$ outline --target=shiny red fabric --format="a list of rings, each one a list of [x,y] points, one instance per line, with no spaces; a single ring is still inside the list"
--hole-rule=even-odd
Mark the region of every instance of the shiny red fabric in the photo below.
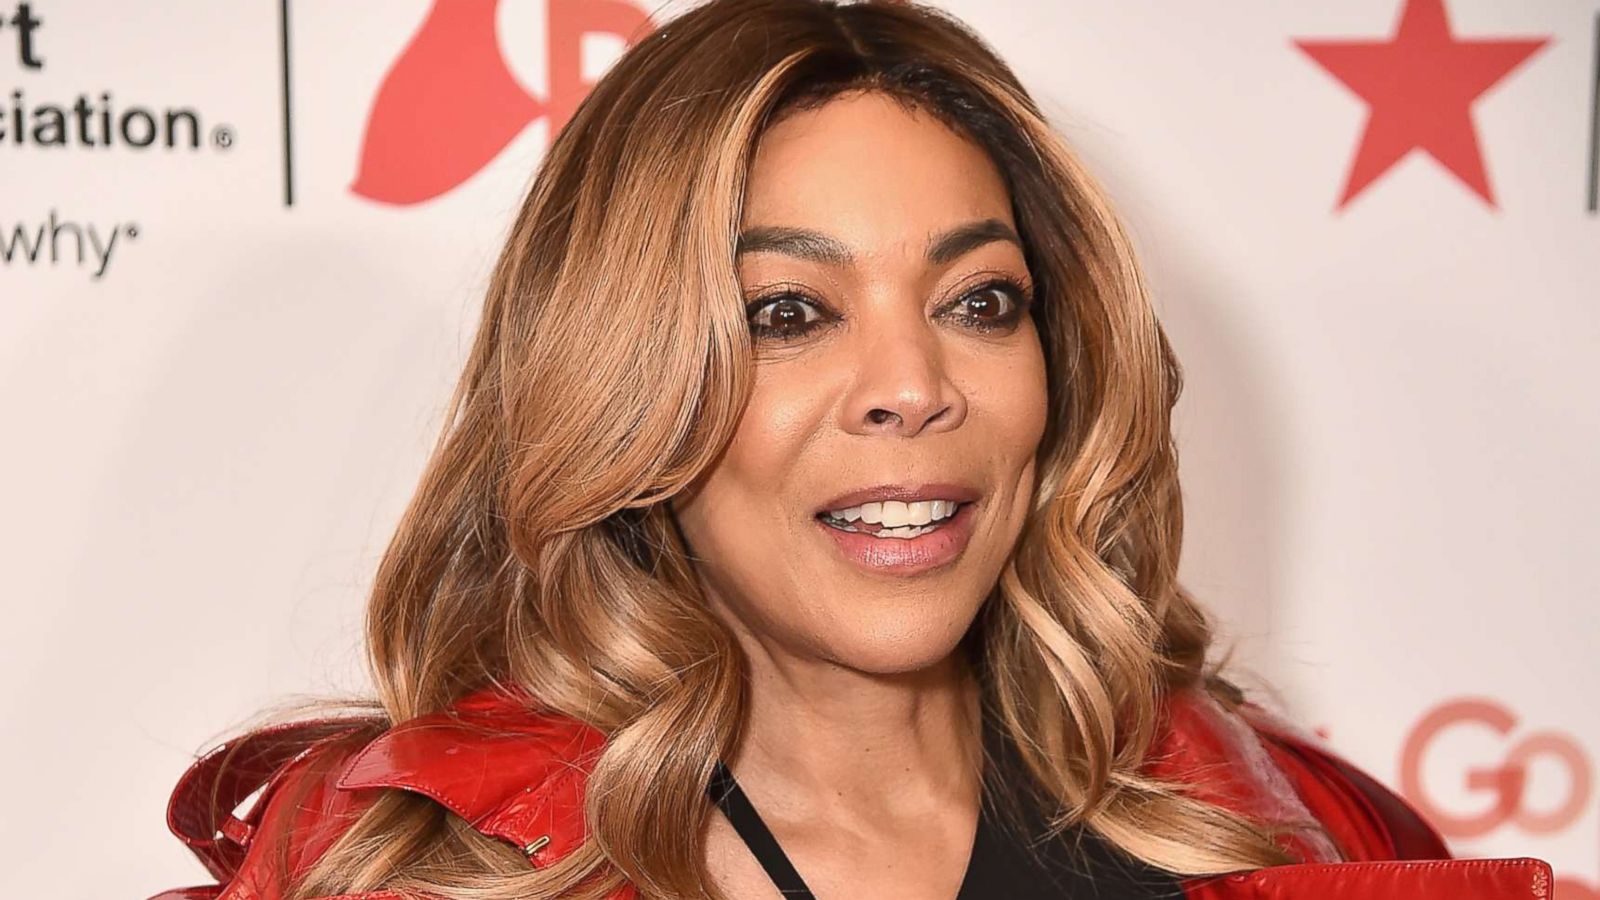
[[[467,696],[447,711],[406,722],[377,734],[359,722],[326,720],[264,729],[237,739],[199,759],[183,774],[169,802],[168,825],[204,864],[217,883],[163,892],[150,900],[283,900],[283,872],[304,872],[385,788],[417,792],[446,807],[483,833],[519,848],[534,866],[545,866],[578,848],[587,837],[582,812],[585,775],[606,742],[603,734],[572,719],[535,710],[520,693],[486,689]],[[1441,837],[1402,799],[1313,738],[1251,704],[1229,712],[1201,690],[1180,692],[1167,699],[1147,772],[1192,785],[1206,799],[1265,822],[1310,821],[1322,826],[1286,834],[1279,840],[1299,863],[1226,875],[1190,878],[1182,884],[1188,900],[1387,900],[1552,900],[1552,875],[1548,863],[1532,858],[1453,860]],[[337,894],[319,900],[409,900],[394,891]],[[260,833],[276,833],[285,819],[292,819],[288,843],[254,839]],[[262,791],[241,819],[233,811],[259,787]],[[635,900],[636,892],[624,887],[613,900]]]

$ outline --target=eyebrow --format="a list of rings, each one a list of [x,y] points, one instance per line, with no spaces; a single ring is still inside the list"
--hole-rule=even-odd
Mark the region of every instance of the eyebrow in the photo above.
[[[814,230],[783,226],[763,226],[747,230],[739,235],[735,256],[753,252],[774,252],[828,265],[845,266],[853,264],[856,258],[850,248],[836,238]],[[989,218],[965,223],[929,237],[925,250],[925,258],[933,264],[946,264],[979,247],[997,241],[1007,241],[1022,249],[1022,241],[1013,228],[999,219]]]

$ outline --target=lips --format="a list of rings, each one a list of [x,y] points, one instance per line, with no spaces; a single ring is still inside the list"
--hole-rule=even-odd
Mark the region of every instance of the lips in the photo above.
[[[844,509],[870,502],[897,501],[904,502],[942,500],[966,503],[977,500],[982,494],[976,487],[953,483],[921,483],[917,484],[884,484],[854,490],[832,498],[814,512],[818,515],[834,510]]]
[[[831,498],[815,512],[816,525],[845,561],[865,571],[880,575],[909,576],[934,573],[954,563],[963,555],[974,532],[977,502],[983,494],[976,486],[952,482],[882,484],[856,489]],[[823,518],[829,512],[876,502],[897,501],[905,503],[942,500],[958,504],[957,512],[926,533],[910,538],[879,537],[867,532],[848,532],[827,524]]]
[[[863,571],[877,575],[904,576],[930,575],[952,565],[964,554],[975,530],[976,504],[964,501],[955,514],[933,530],[912,538],[887,538],[863,532],[847,532],[824,523],[819,516],[815,526],[840,555],[841,559]]]

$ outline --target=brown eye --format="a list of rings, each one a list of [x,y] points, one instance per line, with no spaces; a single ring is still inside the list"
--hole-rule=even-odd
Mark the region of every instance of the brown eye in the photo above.
[[[761,339],[791,340],[810,332],[823,323],[825,317],[816,304],[804,297],[791,291],[756,300],[747,305],[747,314],[752,335]]]
[[[968,292],[951,304],[957,318],[965,320],[969,326],[981,330],[991,330],[1007,328],[1018,323],[1031,305],[1031,297],[1023,287],[1011,279],[996,279]]]
[[[969,294],[965,300],[970,315],[975,318],[995,320],[1004,318],[1016,301],[1008,294],[996,286],[991,286]]]

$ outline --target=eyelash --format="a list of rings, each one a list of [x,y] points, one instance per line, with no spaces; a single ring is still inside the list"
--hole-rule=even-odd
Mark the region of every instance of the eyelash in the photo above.
[[[782,302],[795,301],[824,313],[823,317],[801,326],[784,328],[750,323],[751,335],[758,340],[769,339],[783,344],[800,339],[827,324],[832,316],[822,302],[797,289],[786,289],[753,299],[746,306],[747,319],[753,319],[758,312]],[[970,315],[958,317],[968,320],[968,327],[985,334],[1012,328],[1031,311],[1034,298],[1031,290],[1010,277],[997,277],[989,280],[963,293],[946,308],[959,307],[977,295],[999,289],[1012,300],[1012,310],[999,318],[984,320]]]

